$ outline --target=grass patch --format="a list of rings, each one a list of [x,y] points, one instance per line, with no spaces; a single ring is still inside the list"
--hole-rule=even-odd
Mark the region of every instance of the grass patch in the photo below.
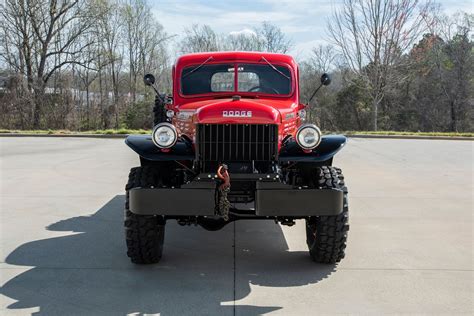
[[[0,134],[12,133],[13,134],[29,134],[33,135],[50,134],[60,135],[71,134],[82,134],[91,135],[95,134],[102,135],[110,135],[117,134],[121,135],[134,134],[150,134],[152,130],[138,129],[130,129],[122,128],[120,129],[107,129],[99,130],[81,131],[59,130],[16,130],[0,129]],[[337,133],[347,135],[383,135],[406,136],[430,136],[453,137],[474,137],[474,133],[464,133],[442,132],[417,132],[395,131],[340,131],[336,132],[328,131],[324,131],[324,134]]]
[[[151,133],[151,130],[137,129],[139,130],[122,128],[120,129],[116,129],[96,130],[80,132],[74,132],[72,133],[87,134],[103,134],[107,135],[114,134],[147,134]]]
[[[137,129],[139,130],[131,129],[127,129],[123,128],[121,129],[109,129],[99,130],[81,131],[59,130],[14,130],[0,129],[0,133],[7,134],[5,133],[16,134],[43,135],[49,134],[60,135],[81,134],[88,135],[92,135],[96,134],[101,135],[108,135],[119,134],[123,135],[130,134],[150,134],[152,130]]]
[[[405,136],[430,136],[451,137],[474,137],[474,133],[467,133],[445,132],[417,132],[397,131],[345,131],[340,133],[347,135],[382,135]]]

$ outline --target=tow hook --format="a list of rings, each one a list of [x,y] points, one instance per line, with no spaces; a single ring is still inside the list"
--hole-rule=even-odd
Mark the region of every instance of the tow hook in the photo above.
[[[227,196],[230,190],[230,176],[228,172],[228,168],[226,164],[222,164],[218,167],[217,174],[218,178],[222,181],[218,188],[218,199],[216,207],[216,211],[218,215],[222,216],[225,221],[228,221],[229,219],[230,202],[228,200]]]

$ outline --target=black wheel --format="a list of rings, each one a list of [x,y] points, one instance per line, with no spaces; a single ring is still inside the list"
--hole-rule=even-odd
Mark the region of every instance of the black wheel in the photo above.
[[[344,178],[341,169],[328,166],[317,167],[316,184],[321,189],[336,188],[344,191],[343,211],[339,215],[331,216],[326,216],[312,217],[306,221],[306,226],[307,242],[310,254],[313,260],[320,263],[337,263],[345,257],[345,251],[347,238],[347,234],[349,229],[348,216],[348,206],[347,189],[344,183]]]
[[[129,209],[129,190],[136,187],[149,187],[154,186],[159,182],[158,174],[155,168],[148,166],[131,168],[128,182],[126,186],[125,221],[124,220],[127,250],[127,254],[133,263],[142,264],[149,264],[159,262],[162,256],[164,239],[165,225],[165,220],[159,216],[147,216],[134,214]]]
[[[157,96],[156,95],[153,110],[153,118],[154,116],[153,126],[157,125],[159,123],[168,121],[167,120],[166,111],[165,107],[165,103]],[[162,97],[165,98],[164,94]]]

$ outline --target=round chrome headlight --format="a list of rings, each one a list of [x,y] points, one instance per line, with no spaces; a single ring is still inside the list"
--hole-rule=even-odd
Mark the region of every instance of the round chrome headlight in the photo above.
[[[164,122],[156,125],[153,130],[152,135],[152,139],[155,145],[160,148],[170,148],[176,143],[177,139],[177,133],[176,129],[173,125],[169,123]]]
[[[296,136],[296,140],[299,146],[306,150],[311,150],[317,147],[319,144],[321,140],[321,133],[319,129],[316,125],[311,124],[307,124],[300,127],[297,132]]]

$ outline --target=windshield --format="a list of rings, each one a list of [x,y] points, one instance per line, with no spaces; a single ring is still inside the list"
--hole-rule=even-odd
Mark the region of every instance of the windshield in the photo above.
[[[183,95],[193,95],[217,93],[228,93],[243,92],[252,94],[289,95],[291,92],[291,76],[290,69],[285,66],[266,64],[208,64],[202,66],[196,70],[196,66],[191,66],[184,69],[181,76],[181,90]]]

